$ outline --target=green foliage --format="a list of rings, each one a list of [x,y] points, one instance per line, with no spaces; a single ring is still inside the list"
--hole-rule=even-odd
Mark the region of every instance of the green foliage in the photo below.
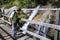
[[[59,7],[59,5],[56,5],[60,3],[60,1],[58,0],[58,2],[55,2],[55,0],[4,0],[0,0],[0,5],[2,5],[7,8],[14,6],[17,6],[21,8],[25,7],[30,8],[31,7],[35,7],[37,5],[46,5],[48,1],[49,1],[53,4]]]
[[[15,1],[13,0],[0,0],[0,5],[6,4],[12,1]]]
[[[7,7],[5,8],[11,7],[14,0],[0,0],[0,6]]]
[[[19,2],[19,7],[31,7],[32,3],[31,4],[31,0],[18,0]]]
[[[39,4],[43,4],[44,2],[44,4],[48,1],[46,0],[0,0],[0,5],[4,5],[6,7],[16,6],[21,7],[19,8],[25,7],[29,8],[35,6]]]
[[[23,8],[21,7],[31,7],[32,5],[32,1],[30,0],[0,0],[0,5],[4,5],[2,6],[9,8],[7,7],[16,6]]]

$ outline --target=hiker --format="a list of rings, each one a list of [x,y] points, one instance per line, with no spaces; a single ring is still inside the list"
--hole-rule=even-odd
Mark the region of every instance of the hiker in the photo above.
[[[15,37],[16,33],[16,29],[17,31],[20,25],[21,28],[22,26],[21,27],[22,24],[21,25],[19,20],[22,18],[26,18],[27,15],[22,12],[21,9],[16,9],[18,10],[14,10],[11,14],[9,18],[10,19],[9,22],[13,23],[11,24],[12,26],[12,36]],[[21,22],[23,23],[25,22]]]
[[[18,10],[14,10],[14,12],[12,12],[11,16],[10,14],[10,21],[12,24],[11,23],[12,27],[12,36],[15,37],[16,33],[17,23],[19,23],[20,17],[19,18],[20,14],[19,16],[21,9],[16,9]]]

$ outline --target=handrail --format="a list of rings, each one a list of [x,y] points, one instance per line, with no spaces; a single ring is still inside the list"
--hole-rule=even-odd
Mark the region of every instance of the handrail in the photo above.
[[[60,8],[41,8],[38,10],[60,10]],[[28,8],[30,9],[24,8],[20,9],[23,10],[27,10],[25,11],[30,10],[34,10],[34,8]]]
[[[24,21],[29,22],[32,24],[36,24],[45,26],[51,28],[55,29],[60,30],[60,26],[58,25],[46,23],[36,21],[36,23],[34,20],[22,19],[20,20]]]

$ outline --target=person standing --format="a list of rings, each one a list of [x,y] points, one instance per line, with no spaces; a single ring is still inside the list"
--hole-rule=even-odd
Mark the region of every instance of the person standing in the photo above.
[[[16,9],[18,10],[13,10],[15,11],[11,13],[13,14],[10,15],[10,20],[12,27],[12,36],[15,37],[16,33],[17,23],[19,23],[20,17],[19,18],[20,14],[19,16],[21,9]]]

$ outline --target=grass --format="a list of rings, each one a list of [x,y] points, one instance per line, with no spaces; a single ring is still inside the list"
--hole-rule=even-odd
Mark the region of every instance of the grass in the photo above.
[[[16,1],[12,1],[9,3],[1,5],[6,8],[9,8],[13,6],[18,6],[19,4],[19,2],[15,0]]]

